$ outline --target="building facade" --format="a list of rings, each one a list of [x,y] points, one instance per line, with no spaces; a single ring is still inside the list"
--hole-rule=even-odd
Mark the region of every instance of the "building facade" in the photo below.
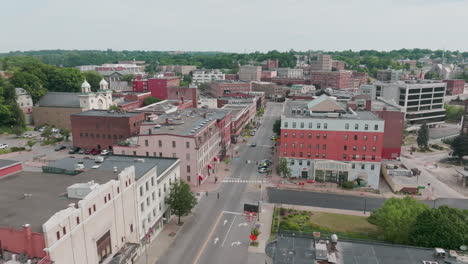
[[[194,70],[192,74],[192,81],[195,83],[209,83],[216,80],[225,80],[225,74],[223,73],[219,70]]]
[[[297,177],[311,179],[317,181],[327,181],[340,183],[354,180],[358,178],[366,182],[366,186],[378,188],[379,184],[381,155],[383,146],[384,126],[384,121],[371,112],[365,111],[359,111],[355,112],[338,103],[324,94],[313,101],[286,101],[281,118],[281,130],[280,157],[285,158],[289,165],[292,177]]]
[[[261,73],[262,71],[261,66],[243,65],[245,66],[240,66],[238,76],[239,74],[239,80],[244,81],[260,81],[261,79]]]
[[[463,79],[452,79],[450,80],[443,80],[447,85],[446,91],[447,95],[455,95],[464,94],[465,82]]]
[[[248,82],[238,81],[215,81],[210,84],[209,89],[211,95],[215,97],[223,96],[223,95],[231,93],[244,92],[248,92],[252,91],[252,83]]]
[[[331,71],[332,69],[332,61],[333,61],[330,55],[319,54],[315,56],[314,55],[315,60],[312,60],[310,66],[310,70],[313,71]]]
[[[303,78],[304,76],[304,74],[303,69],[297,68],[291,69],[293,68],[279,68],[275,71],[277,71],[277,76],[281,78]]]
[[[24,115],[26,124],[31,124],[32,122],[32,115],[33,103],[32,99],[30,95],[27,91],[22,88],[15,88],[16,96],[16,101],[18,105],[22,111]]]
[[[180,87],[180,78],[177,76],[173,76],[153,78],[143,79],[142,76],[137,76],[137,78],[132,81],[133,87],[133,92],[150,92],[153,97],[163,100],[168,99],[168,89],[171,87]]]
[[[310,71],[310,82],[318,88],[325,89],[323,88],[343,89],[354,88],[354,84],[351,71]]]

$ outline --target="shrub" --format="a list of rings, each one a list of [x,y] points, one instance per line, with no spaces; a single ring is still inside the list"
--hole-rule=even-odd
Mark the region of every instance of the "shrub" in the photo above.
[[[286,214],[286,209],[284,208],[280,208],[280,215],[283,216]]]
[[[24,147],[11,147],[11,152],[14,152],[23,151],[27,149]]]
[[[345,189],[353,189],[354,187],[354,183],[351,181],[345,181],[347,182],[343,182],[341,185],[342,188]]]

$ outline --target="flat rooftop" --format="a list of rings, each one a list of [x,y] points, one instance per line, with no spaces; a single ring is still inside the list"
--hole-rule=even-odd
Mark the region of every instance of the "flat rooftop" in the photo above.
[[[81,116],[91,116],[96,117],[94,116],[107,117],[132,117],[143,114],[139,112],[133,112],[106,110],[90,110],[88,111],[82,112],[74,114],[72,115]],[[128,103],[128,102],[129,101],[125,102]]]
[[[0,169],[8,167],[22,162],[19,161],[10,160],[0,159],[0,160]]]
[[[206,127],[213,121],[223,119],[231,110],[221,109],[190,108],[186,109],[178,110],[172,113],[164,114],[160,115],[157,120],[143,123],[147,129],[142,129],[141,135],[148,135],[149,131],[148,129],[151,129],[151,134],[168,134],[184,136],[192,136],[198,133],[198,131],[202,130]]]
[[[338,237],[337,250],[337,263],[352,264],[392,264],[396,263],[401,264],[420,264],[424,261],[432,261],[438,264],[448,263],[457,264],[467,264],[460,259],[450,259],[447,257],[443,259],[434,257],[434,249],[428,248],[422,248],[389,244],[351,241],[341,241]],[[277,237],[277,240],[267,245],[266,250],[267,255],[273,259],[273,264],[306,263],[315,263],[316,253],[313,247],[314,240],[312,238],[283,235]]]
[[[395,111],[400,112],[402,108],[391,99],[385,99],[380,97],[375,100],[372,100],[371,105],[372,110],[375,111],[381,111],[385,108],[389,111]]]

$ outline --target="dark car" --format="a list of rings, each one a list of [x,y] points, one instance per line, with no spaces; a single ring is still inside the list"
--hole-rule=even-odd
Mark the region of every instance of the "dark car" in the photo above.
[[[74,147],[69,150],[69,154],[73,154],[78,153],[81,149],[78,147]]]
[[[66,146],[61,145],[56,147],[55,146],[55,151],[59,151],[67,148],[66,147]]]
[[[256,143],[251,143],[251,147],[256,147]]]

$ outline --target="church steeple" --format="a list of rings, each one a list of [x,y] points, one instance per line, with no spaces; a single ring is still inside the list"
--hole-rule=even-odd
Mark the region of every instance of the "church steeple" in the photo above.
[[[100,90],[107,90],[108,88],[108,82],[104,79],[102,79],[99,84],[100,86]]]
[[[86,79],[85,79],[81,86],[81,89],[82,93],[87,93],[91,92],[91,86],[87,81]]]

